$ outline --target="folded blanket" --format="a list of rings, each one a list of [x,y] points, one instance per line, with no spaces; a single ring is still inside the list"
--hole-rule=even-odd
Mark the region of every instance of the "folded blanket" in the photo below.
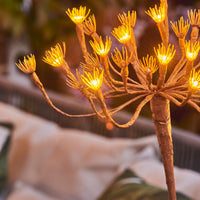
[[[11,143],[11,147],[9,155],[8,174],[10,183],[20,181],[28,184],[60,199],[81,200],[95,200],[110,183],[114,177],[118,175],[122,169],[126,168],[137,161],[149,158],[156,158],[155,149],[157,142],[156,137],[154,136],[132,140],[130,139],[110,139],[79,130],[66,129],[62,129],[53,123],[35,116],[23,112],[10,106],[0,103],[0,121],[8,121],[14,125],[13,135]]]

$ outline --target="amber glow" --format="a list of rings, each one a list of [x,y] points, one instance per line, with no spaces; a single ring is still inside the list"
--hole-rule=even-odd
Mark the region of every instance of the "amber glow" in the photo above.
[[[155,49],[154,50],[158,59],[161,64],[167,64],[171,61],[175,54],[176,50],[175,50],[173,45],[169,44],[167,48],[163,45],[163,42],[160,46],[160,44],[158,45],[158,49],[153,48]]]
[[[95,39],[94,41],[90,41],[90,44],[95,52],[99,55],[103,57],[107,55],[111,47],[112,41],[111,43],[111,39],[110,37],[106,37],[106,40],[105,45],[103,42],[101,36],[100,39],[99,44]]]
[[[119,27],[113,29],[114,41],[115,45],[111,60],[108,54],[111,48],[111,37],[105,35],[104,42],[96,30],[96,22],[94,16],[88,17],[90,10],[86,11],[86,7],[68,9],[66,13],[75,24],[78,46],[70,47],[74,49],[78,47],[76,58],[68,64],[64,59],[65,53],[65,45],[62,46],[58,44],[45,53],[43,60],[51,65],[56,66],[65,79],[68,86],[80,92],[88,101],[92,108],[92,112],[80,114],[73,114],[63,111],[52,102],[35,71],[35,61],[32,56],[24,58],[24,62],[19,62],[18,67],[22,69],[25,73],[30,73],[32,80],[44,96],[45,99],[51,107],[63,115],[69,117],[86,117],[97,116],[102,122],[106,123],[107,129],[112,129],[113,125],[122,128],[129,128],[135,123],[143,109],[151,112],[161,154],[161,159],[163,163],[168,192],[168,200],[176,200],[176,192],[174,175],[173,142],[171,127],[171,118],[170,111],[175,105],[181,107],[188,104],[200,113],[200,72],[192,69],[200,70],[200,61],[198,55],[200,48],[200,38],[199,34],[200,20],[200,10],[194,10],[188,11],[189,20],[184,21],[182,16],[179,21],[172,23],[172,29],[179,38],[171,36],[171,30],[169,29],[168,6],[167,0],[160,0],[160,5],[149,9],[145,12],[156,22],[152,28],[158,29],[159,37],[151,37],[151,34],[143,29],[150,26],[142,23],[147,22],[145,18],[139,20],[140,26],[135,34],[134,28],[136,20],[136,11],[130,11],[118,15],[118,18],[121,23]],[[102,27],[102,16],[106,21],[113,20],[116,16],[109,16],[113,14],[112,9],[107,12],[101,13],[97,19]],[[155,55],[151,54],[139,60],[141,55],[146,54],[146,50],[152,52],[152,42],[156,45],[155,51]],[[76,65],[77,68],[75,76],[70,66],[78,62],[78,59],[82,63],[80,68]],[[122,110],[127,110],[131,111],[130,116],[122,119],[123,115]],[[106,34],[110,35],[110,25],[109,28],[102,29],[102,34]],[[173,58],[176,52],[174,47],[179,51],[177,56],[170,64],[168,70],[168,64]],[[146,43],[140,36],[145,34],[148,40]],[[161,44],[157,46],[156,42],[156,38],[161,40]],[[169,17],[174,17],[173,10],[172,10]],[[89,55],[92,47],[94,54]],[[113,101],[113,104],[108,105],[109,100]],[[169,41],[174,42],[174,46],[169,43]],[[82,53],[81,59],[78,50]],[[188,31],[190,25],[192,25],[191,30]],[[185,42],[186,37],[190,42]],[[141,13],[141,8],[137,10]],[[143,17],[142,12],[139,17]],[[150,105],[150,109],[145,108]],[[132,131],[131,128],[126,131]],[[138,46],[138,43],[143,45]],[[170,106],[172,102],[174,105]]]
[[[78,10],[77,8],[72,8],[72,10],[68,9],[66,12],[66,13],[75,24],[79,24],[83,22],[89,14],[90,12],[90,10],[88,10],[87,14],[86,11],[86,7],[84,7],[80,6]]]
[[[84,84],[90,89],[94,91],[97,91],[101,86],[103,82],[103,72],[102,70],[101,74],[97,68],[95,69],[94,67],[93,74],[93,75],[89,72],[84,71],[83,75],[81,75],[81,79]]]
[[[196,41],[195,43],[191,43],[190,41],[186,41],[185,46],[186,52],[186,56],[189,61],[191,61],[195,60],[199,52],[200,48],[200,43]]]
[[[112,32],[113,35],[119,42],[124,44],[128,42],[129,40],[130,42],[131,36],[131,27],[127,25],[122,25],[116,28],[114,28],[114,30]]]
[[[18,68],[22,71],[27,74],[31,74],[31,73],[35,72],[36,68],[36,64],[35,57],[33,54],[30,54],[30,56],[24,57],[24,61],[22,62],[19,60],[18,64],[17,62],[16,64]]]
[[[196,72],[195,70],[192,70],[190,75],[189,82],[189,89],[195,92],[195,91],[200,89],[200,71]]]
[[[107,122],[106,125],[107,130],[111,131],[112,129],[113,131],[114,126],[112,122]]]
[[[148,12],[147,10],[146,13],[147,14],[157,23],[159,23],[165,20],[165,5],[162,5],[158,8],[156,4],[154,8],[149,8]]]
[[[45,52],[45,57],[43,57],[43,61],[47,63],[52,66],[57,67],[59,67],[63,65],[65,53],[65,44],[63,41],[63,49],[60,44],[56,44],[56,46]]]

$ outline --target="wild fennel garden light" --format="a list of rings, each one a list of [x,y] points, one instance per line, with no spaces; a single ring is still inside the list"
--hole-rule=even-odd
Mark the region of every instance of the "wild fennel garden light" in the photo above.
[[[77,35],[83,55],[84,61],[74,75],[71,71],[65,59],[65,43],[57,45],[46,52],[43,61],[55,67],[59,68],[66,78],[66,84],[70,87],[80,91],[83,95],[91,103],[94,113],[79,115],[73,115],[63,112],[52,103],[47,94],[35,71],[36,62],[33,55],[25,57],[23,62],[19,61],[17,65],[22,71],[30,74],[33,81],[39,88],[50,105],[59,112],[66,116],[73,117],[91,116],[96,115],[101,119],[122,128],[126,128],[133,125],[143,107],[149,102],[162,157],[162,161],[164,166],[169,199],[175,200],[176,196],[173,165],[173,149],[171,133],[170,102],[172,102],[178,106],[183,106],[187,103],[200,112],[200,108],[198,104],[200,103],[200,71],[198,71],[200,64],[195,62],[199,54],[200,46],[199,38],[200,16],[200,10],[194,10],[188,11],[188,19],[186,22],[182,17],[176,22],[171,22],[172,28],[179,41],[179,46],[182,54],[179,60],[173,67],[169,74],[168,65],[173,58],[176,52],[174,45],[169,43],[169,27],[167,11],[168,5],[166,0],[161,0],[160,5],[149,9],[146,13],[155,21],[161,35],[162,43],[157,45],[154,49],[155,55],[148,55],[140,60],[138,59],[137,48],[133,29],[136,22],[136,11],[119,14],[118,18],[121,24],[120,26],[113,29],[112,34],[119,42],[123,44],[122,51],[117,48],[111,54],[112,62],[108,56],[112,44],[110,36],[106,36],[105,40],[96,33],[96,23],[94,15],[88,16],[90,11],[84,7],[68,9],[66,13],[76,25],[76,29]],[[119,124],[114,118],[114,114],[136,101],[141,100],[130,120],[124,124]],[[111,109],[106,106],[105,99],[123,98],[126,97],[121,105]],[[91,36],[90,44],[94,52],[91,54],[88,52],[85,40],[85,35]],[[129,74],[129,67],[133,67],[137,77],[134,81]],[[191,31],[190,40],[186,42],[185,38],[191,25]],[[117,80],[111,75],[111,71],[120,77],[122,80]],[[102,84],[106,85],[106,89],[102,89]],[[120,68],[120,71],[116,70],[115,66]],[[158,73],[158,78],[153,74]]]

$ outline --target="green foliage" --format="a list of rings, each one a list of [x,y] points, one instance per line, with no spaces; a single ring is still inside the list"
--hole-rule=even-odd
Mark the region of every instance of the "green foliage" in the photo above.
[[[117,177],[104,193],[98,200],[162,200],[168,200],[168,195],[167,191],[161,189],[147,184],[141,179],[135,175],[132,171],[128,170],[126,170],[121,176]],[[189,198],[179,193],[177,193],[177,200],[190,200]]]

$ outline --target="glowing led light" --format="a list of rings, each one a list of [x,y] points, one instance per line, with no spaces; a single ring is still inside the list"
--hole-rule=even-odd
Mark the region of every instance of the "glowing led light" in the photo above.
[[[112,42],[111,41],[110,37],[106,37],[106,40],[105,45],[103,42],[101,37],[100,36],[100,40],[99,42],[95,40],[94,41],[90,41],[90,44],[95,52],[99,55],[103,57],[107,55],[111,47]]]
[[[72,8],[72,10],[68,9],[66,12],[66,13],[75,24],[79,24],[83,22],[89,14],[90,10],[88,10],[87,14],[86,11],[86,7],[84,7],[80,6],[79,9],[75,8]]]
[[[93,86],[94,87],[98,87],[99,83],[100,83],[99,79],[94,79],[96,80],[92,80],[91,83]]]
[[[59,66],[63,65],[65,53],[65,43],[63,43],[63,49],[60,44],[56,44],[56,46],[45,52],[45,57],[43,57],[43,61],[55,67],[61,67]]]
[[[194,81],[193,84],[194,88],[195,87],[200,83],[198,81]]]
[[[154,50],[160,63],[163,64],[167,64],[171,61],[175,54],[176,50],[174,50],[174,45],[173,47],[170,43],[169,46],[166,48],[163,44],[163,43],[160,45],[158,45],[158,49],[156,51],[155,47]]]
[[[82,74],[81,79],[86,86],[90,89],[94,91],[97,91],[101,86],[103,82],[103,72],[102,70],[101,74],[97,68],[93,70],[93,75],[89,72],[84,71],[83,76]]]
[[[196,41],[195,43],[191,43],[190,41],[187,42],[186,40],[185,47],[186,51],[186,55],[187,59],[191,61],[195,60],[199,52],[200,48],[200,43]]]
[[[196,72],[195,70],[192,70],[190,75],[189,82],[189,89],[193,91],[194,92],[195,92],[200,89],[200,71]]]
[[[124,43],[125,41],[129,41],[131,37],[131,36],[126,33],[125,34],[125,35],[118,40],[122,43]]]
[[[154,8],[149,8],[148,12],[147,10],[146,13],[147,14],[157,23],[159,23],[165,20],[165,5],[162,5],[158,8],[156,4]]]
[[[122,25],[116,28],[114,28],[114,30],[112,32],[113,35],[119,42],[124,44],[128,42],[131,38],[131,27],[127,25]]]

